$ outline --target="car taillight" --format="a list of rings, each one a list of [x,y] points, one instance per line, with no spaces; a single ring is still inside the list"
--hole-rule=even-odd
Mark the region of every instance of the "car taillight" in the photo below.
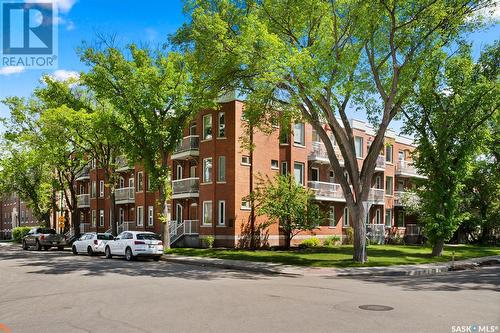
[[[99,241],[95,240],[93,241],[96,246],[98,243],[98,242]]]
[[[163,245],[163,242],[161,241],[156,244],[158,245]]]
[[[137,245],[142,245],[140,244],[144,245],[146,243],[142,241],[135,241],[134,244]]]
[[[41,235],[40,238],[42,240],[44,240],[45,236],[43,235]]]

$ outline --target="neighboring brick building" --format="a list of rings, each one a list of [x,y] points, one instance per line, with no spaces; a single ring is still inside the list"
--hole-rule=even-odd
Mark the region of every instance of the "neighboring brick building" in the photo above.
[[[1,197],[0,202],[0,239],[11,239],[12,235],[12,229],[19,226],[27,226],[29,227],[38,225],[38,221],[33,217],[31,209],[27,207],[26,203],[22,200],[14,193],[5,194]]]
[[[270,135],[257,132],[253,135],[255,148],[252,161],[240,142],[245,130],[242,118],[244,103],[238,100],[232,100],[221,104],[219,111],[201,111],[185,131],[185,136],[177,150],[171,157],[173,195],[169,207],[172,222],[171,227],[172,239],[178,246],[188,240],[196,245],[199,236],[215,235],[216,246],[241,246],[247,238],[250,210],[249,203],[243,199],[250,193],[250,163],[253,163],[254,175],[273,177],[277,173],[292,173],[303,185],[315,190],[317,201],[329,217],[313,232],[302,233],[294,238],[296,243],[309,236],[345,235],[345,230],[351,223],[338,179],[345,175],[335,175],[330,169],[325,150],[309,124],[296,124],[289,135],[280,137],[278,129]],[[384,151],[380,155],[372,183],[371,204],[368,223],[378,225],[387,232],[406,234],[418,233],[415,217],[405,216],[401,201],[401,193],[412,186],[412,179],[419,176],[411,164],[410,152],[413,148],[411,140],[389,131],[386,135]],[[119,188],[116,192],[118,230],[149,230],[159,233],[162,229],[158,218],[157,193],[150,190],[148,175],[139,165],[132,167],[121,161]],[[104,173],[90,165],[77,179],[80,231],[110,230],[109,217],[110,212],[109,189],[104,184]],[[373,129],[362,122],[353,119],[352,123],[360,164],[374,135]],[[278,245],[283,239],[276,222],[263,232],[262,238],[268,245]],[[265,217],[257,217],[257,225],[265,221]]]

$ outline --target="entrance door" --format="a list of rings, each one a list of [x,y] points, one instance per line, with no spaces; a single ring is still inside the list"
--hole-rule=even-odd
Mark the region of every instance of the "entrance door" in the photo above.
[[[179,223],[183,222],[182,221],[182,216],[183,208],[181,204],[177,204],[176,207],[176,221]]]
[[[192,203],[190,206],[189,215],[189,219],[192,220],[197,220],[198,218],[197,214],[198,212],[198,205],[196,203]]]

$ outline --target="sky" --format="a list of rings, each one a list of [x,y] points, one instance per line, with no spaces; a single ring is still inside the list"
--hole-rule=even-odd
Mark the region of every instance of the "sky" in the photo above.
[[[165,42],[168,35],[174,33],[179,26],[184,22],[185,17],[182,12],[182,0],[153,0],[147,1],[113,0],[54,0],[58,7],[58,41],[59,45],[58,68],[54,70],[42,70],[0,67],[0,101],[8,96],[17,96],[28,97],[40,83],[40,77],[46,73],[62,79],[72,76],[86,69],[80,62],[75,50],[84,43],[95,43],[98,34],[113,35],[121,46],[132,42],[141,43],[147,43],[152,46],[160,45]],[[473,42],[473,49],[476,57],[484,46],[500,38],[500,24],[494,24],[488,28],[474,33],[467,38]],[[8,109],[0,103],[0,117],[8,117]],[[366,116],[358,113],[351,115],[355,118],[364,120]],[[392,127],[397,129],[401,125],[396,122]],[[499,7],[495,14],[499,18]]]

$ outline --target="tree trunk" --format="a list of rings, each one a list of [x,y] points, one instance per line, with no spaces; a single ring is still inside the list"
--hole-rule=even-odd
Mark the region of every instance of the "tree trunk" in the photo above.
[[[291,232],[285,231],[284,235],[285,239],[284,248],[287,250],[289,250],[291,245],[291,237],[290,233]]]
[[[353,223],[354,234],[353,247],[353,261],[363,263],[367,261],[366,244],[365,214],[364,209],[361,203],[357,203],[351,210],[352,219]]]
[[[161,183],[159,189],[159,194],[160,198],[159,198],[163,217],[162,230],[161,228],[163,242],[164,244],[164,249],[170,249],[170,238],[169,229],[170,217],[168,213],[167,200],[167,199],[165,191],[165,184]]]
[[[440,238],[441,239],[437,239],[433,246],[432,252],[432,256],[442,256],[442,254],[444,246],[444,239]]]

